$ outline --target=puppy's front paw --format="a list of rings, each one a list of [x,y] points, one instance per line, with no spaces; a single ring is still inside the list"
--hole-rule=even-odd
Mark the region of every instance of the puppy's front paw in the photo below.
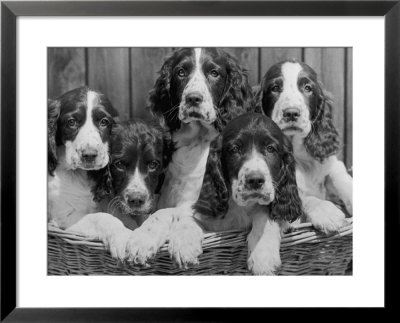
[[[310,220],[314,227],[326,233],[337,232],[342,226],[346,225],[345,214],[337,207],[329,201],[321,200],[315,207],[308,212],[308,216]]]
[[[258,251],[254,251],[249,257],[247,262],[249,270],[255,275],[274,275],[277,269],[281,266],[281,261],[279,251],[267,253]]]
[[[169,244],[168,249],[172,259],[177,263],[180,268],[188,269],[189,265],[196,265],[199,263],[198,258],[202,253],[202,249],[203,231],[198,227],[194,225],[188,227],[184,227],[172,232],[169,240]]]
[[[102,238],[102,240],[106,247],[110,252],[112,257],[120,260],[124,260],[126,257],[126,248],[130,235],[131,230],[130,232],[128,229],[122,229],[122,230],[114,232],[113,234],[110,234]]]
[[[135,264],[146,265],[149,259],[153,258],[157,252],[160,247],[165,243],[164,237],[160,236],[155,233],[150,231],[143,227],[139,227],[139,228],[133,231],[130,236],[127,243],[126,247],[127,259]]]

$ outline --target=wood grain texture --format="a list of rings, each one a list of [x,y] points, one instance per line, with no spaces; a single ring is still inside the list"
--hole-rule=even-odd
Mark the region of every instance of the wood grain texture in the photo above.
[[[333,96],[334,101],[333,110],[333,120],[341,139],[342,147],[338,154],[338,158],[344,160],[345,142],[344,130],[345,126],[345,68],[345,49],[341,48],[322,48],[322,80],[326,88]]]
[[[150,116],[146,108],[149,91],[153,88],[159,72],[165,59],[172,50],[171,48],[131,48],[130,52],[131,68],[131,88],[132,94],[131,98],[132,102],[131,117],[139,117],[147,120]]]
[[[293,58],[295,59],[302,60],[302,48],[293,48],[289,47],[281,48],[274,48],[261,48],[261,57],[260,62],[261,60],[260,73],[260,81],[269,68],[274,64],[284,60]]]
[[[310,65],[319,76],[322,76],[322,48],[305,48],[304,51],[304,56],[303,60],[306,64]]]
[[[243,68],[247,69],[248,77],[249,82],[251,86],[253,86],[259,83],[259,57],[260,53],[258,48],[243,48],[238,47],[234,48],[223,48],[226,50],[237,58]]]
[[[129,78],[130,74],[129,61],[129,48],[88,48],[88,85],[94,89],[98,90],[105,94],[110,100],[115,108],[119,111],[121,120],[125,120],[130,118],[130,95]]]
[[[85,85],[86,77],[85,54],[85,48],[48,48],[48,98],[55,98],[68,91],[81,86]]]
[[[346,78],[345,82],[346,90],[346,98],[345,121],[346,119],[345,128],[345,161],[347,168],[352,167],[353,163],[353,90],[352,92],[353,86],[353,52],[352,48],[346,48]]]

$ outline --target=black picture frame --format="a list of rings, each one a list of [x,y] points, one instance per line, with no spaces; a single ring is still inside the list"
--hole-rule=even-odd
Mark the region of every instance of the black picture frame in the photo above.
[[[398,270],[392,259],[398,259],[398,247],[389,241],[397,236],[399,229],[399,179],[399,163],[400,147],[399,143],[400,71],[400,1],[384,1],[379,1],[120,1],[86,1],[79,2],[33,1],[5,1],[1,3],[1,289],[1,321],[10,322],[84,322],[88,321],[109,322],[142,321],[233,321],[239,318],[237,309],[157,309],[84,308],[80,309],[66,308],[51,309],[43,308],[16,308],[16,301],[16,184],[16,34],[16,19],[20,16],[384,16],[385,20],[385,309],[393,308],[394,298],[390,298],[390,286],[398,286]],[[260,317],[261,313],[252,313],[251,317]],[[373,113],[373,108],[366,108],[366,113]],[[251,309],[258,312],[266,309]]]

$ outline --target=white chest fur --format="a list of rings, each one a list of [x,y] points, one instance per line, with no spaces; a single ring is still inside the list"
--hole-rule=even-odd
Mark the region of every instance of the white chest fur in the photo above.
[[[209,143],[196,143],[189,146],[181,147],[173,154],[171,163],[169,165],[158,206],[157,208],[176,207],[187,202],[192,202],[196,201],[199,195],[204,176],[207,159],[209,151]]]
[[[301,192],[305,193],[307,195],[316,197],[322,199],[326,199],[326,194],[327,194],[325,185],[326,179],[330,171],[332,162],[337,160],[336,156],[332,156],[323,161],[322,163],[312,158],[306,150],[303,143],[303,139],[300,140],[302,141],[292,140],[293,145],[294,155],[296,162],[296,176],[297,184]]]
[[[176,150],[173,155],[167,170],[165,179],[158,204],[158,209],[170,207],[176,207],[188,203],[192,204],[198,199],[202,184],[209,152],[210,142],[215,138],[217,134],[214,128],[206,128],[198,123],[193,122],[189,124],[183,124],[178,133],[174,134],[173,139],[176,143]]]
[[[87,177],[86,171],[80,170],[67,170],[60,166],[55,171],[53,176],[48,175],[48,220],[52,222],[60,228],[65,229],[76,223],[78,221],[85,215],[96,211],[96,204],[93,200],[93,196],[91,192],[92,183]]]

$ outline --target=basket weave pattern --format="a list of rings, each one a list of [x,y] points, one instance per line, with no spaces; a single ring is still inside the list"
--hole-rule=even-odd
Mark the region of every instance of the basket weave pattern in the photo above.
[[[199,259],[199,265],[187,270],[179,269],[171,260],[165,244],[146,268],[116,261],[105,248],[102,242],[50,227],[48,231],[48,275],[225,275],[250,275],[247,266],[247,232],[239,231],[230,231],[219,233],[206,233],[203,243],[203,253]],[[310,223],[295,225],[292,230],[284,235],[281,242],[281,253],[282,265],[277,275],[344,275],[352,259],[352,222],[350,218],[348,224],[335,234],[328,236],[315,230]]]

